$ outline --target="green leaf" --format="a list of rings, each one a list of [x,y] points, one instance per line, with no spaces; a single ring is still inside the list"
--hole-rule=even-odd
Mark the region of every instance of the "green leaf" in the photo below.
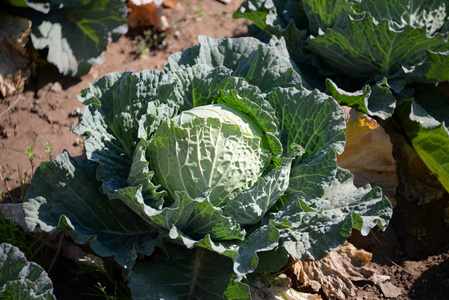
[[[372,188],[368,185],[362,188],[356,188],[353,183],[353,178],[349,171],[338,168],[334,181],[324,188],[324,195],[319,198],[306,200],[298,202],[291,201],[290,206],[280,213],[273,215],[277,222],[283,222],[284,217],[291,221],[292,227],[281,230],[281,241],[289,253],[300,260],[309,253],[314,259],[321,259],[331,251],[339,248],[350,235],[353,228],[359,230],[362,235],[367,235],[371,229],[377,226],[384,231],[393,213],[390,202],[383,196],[379,187]]]
[[[273,87],[280,86],[284,87],[291,86],[300,86],[302,83],[301,75],[294,71],[294,67],[288,58],[274,46],[267,45],[253,38],[219,39],[214,39],[200,35],[198,45],[188,49],[181,53],[176,53],[170,56],[166,67],[166,71],[173,72],[178,69],[190,67],[199,64],[204,64],[215,68],[221,66],[233,71],[231,76],[242,77],[250,84],[256,86],[263,92],[269,92]]]
[[[375,76],[383,76],[388,78],[403,77],[407,75],[403,68],[408,69],[426,62],[428,49],[440,52],[449,50],[449,47],[441,33],[428,38],[425,28],[417,28],[407,25],[402,30],[396,31],[392,30],[388,19],[378,22],[367,12],[365,18],[358,20],[350,20],[348,27],[343,29],[327,29],[324,35],[312,36],[308,40],[307,48],[320,56],[330,66],[348,76],[369,79]]]
[[[206,65],[194,65],[196,66],[175,70],[170,74],[179,79],[176,84],[164,86],[157,97],[163,99],[176,99],[175,101],[182,104],[184,111],[195,107],[218,103],[234,108],[249,115],[257,124],[264,133],[273,154],[278,155],[282,153],[282,145],[278,139],[279,133],[279,122],[276,118],[274,109],[266,100],[263,94],[258,87],[250,84],[243,78],[231,76],[232,71],[222,66],[214,69]]]
[[[427,34],[430,36],[439,31],[444,24],[447,18],[447,4],[445,0],[422,1],[420,0],[379,0],[373,1],[365,0],[359,2],[357,6],[361,10],[370,12],[373,17],[379,22],[385,19],[389,20],[390,26],[395,30],[402,30],[405,26],[409,25],[415,28],[426,28]]]
[[[371,89],[370,85],[366,85],[361,89],[357,91],[353,92],[349,92],[342,89],[338,87],[336,83],[334,83],[331,79],[327,78],[326,80],[327,90],[330,95],[341,105],[344,105],[352,107],[367,114],[370,114],[368,107],[368,100],[371,94]]]
[[[182,259],[159,262],[148,262],[136,264],[135,268],[130,271],[128,276],[129,282],[129,287],[132,292],[133,299],[202,299],[206,300],[225,299],[250,299],[249,287],[243,283],[235,281],[236,277],[232,270],[232,261],[228,258],[200,248],[195,248],[187,256]]]
[[[224,216],[222,210],[213,206],[207,196],[203,196],[192,199],[183,191],[176,194],[175,201],[170,207],[166,207],[161,210],[155,210],[145,204],[140,198],[127,195],[119,190],[114,196],[114,198],[120,199],[147,222],[153,226],[168,230],[175,228],[190,239],[197,240],[203,239],[206,235],[210,235],[214,240],[230,240],[235,239],[240,240],[244,238],[245,231],[240,228],[240,225],[228,217]]]
[[[291,165],[293,157],[281,166],[276,167],[268,174],[262,177],[249,189],[245,190],[234,198],[230,200],[224,210],[224,214],[232,218],[240,224],[245,225],[250,224],[254,224],[260,221],[267,212],[284,193],[288,187],[289,183]]]
[[[399,108],[399,116],[402,126],[405,130],[409,139],[417,153],[427,166],[435,175],[447,191],[449,191],[449,130],[447,126],[449,119],[449,106],[445,98],[441,96],[442,89],[432,87],[419,90],[416,96],[416,101],[406,101],[401,104]],[[426,109],[422,108],[425,104]]]
[[[304,149],[305,153],[293,162],[290,177],[290,182],[287,193],[299,198],[306,197],[320,197],[323,193],[323,186],[334,178],[336,167],[336,154],[343,152],[345,137],[343,130],[346,125],[341,107],[329,96],[316,90],[312,91],[305,89],[298,90],[291,88],[276,88],[267,96],[267,100],[272,104],[276,111],[277,117],[281,124],[281,140],[288,150],[291,146],[298,145]]]
[[[324,31],[328,28],[346,28],[349,22],[349,15],[356,17],[357,15],[354,9],[354,4],[359,1],[355,0],[332,0],[328,1],[314,0],[302,0],[302,5],[304,12],[307,16],[308,22],[308,33],[314,35],[319,35],[320,31]]]
[[[161,209],[164,201],[163,197],[167,196],[167,192],[163,190],[158,190],[160,187],[160,185],[155,185],[152,181],[154,176],[154,172],[150,170],[148,162],[146,158],[146,152],[148,145],[148,141],[142,140],[136,148],[133,161],[128,178],[128,184],[132,187],[143,187],[138,189],[142,194],[145,204],[157,209]],[[120,194],[120,190],[115,192]]]
[[[267,99],[274,108],[277,116],[281,124],[281,140],[288,152],[292,145],[299,145],[304,148],[305,152],[303,158],[324,151],[331,147],[338,153],[342,152],[344,147],[345,137],[343,131],[346,125],[344,119],[343,112],[337,103],[329,96],[316,90],[310,91],[304,88],[300,90],[292,88],[276,88],[268,94]]]
[[[285,39],[286,47],[294,59],[300,58],[304,55],[301,52],[305,45],[305,41],[307,34],[306,26],[307,22],[304,23],[305,15],[301,5],[298,1],[249,0],[244,2],[233,15],[234,18],[245,18],[251,20],[255,25],[269,34],[279,38],[283,37]],[[305,25],[297,27],[298,23]]]
[[[428,82],[444,82],[449,81],[449,51],[441,52],[436,52],[429,50],[427,52],[428,58],[425,64],[420,68],[416,68],[416,71],[412,73],[418,77],[417,81]]]
[[[61,73],[65,75],[78,76],[86,74],[93,63],[101,63],[104,59],[103,53],[106,49],[107,44],[110,39],[115,39],[127,32],[126,16],[127,12],[126,7],[122,0],[99,0],[97,1],[81,2],[86,5],[65,6],[61,8],[57,5],[53,7],[44,5],[40,11],[45,13],[37,12],[31,16],[32,22],[32,29],[31,34],[33,45],[36,49],[43,49],[48,47],[49,50],[47,60],[56,65]]]
[[[53,286],[51,281],[44,269],[36,263],[27,261],[25,256],[18,248],[6,243],[0,243],[0,294],[2,299],[10,299],[51,300],[56,299],[53,293]]]
[[[246,235],[244,240],[238,240],[220,241],[216,242],[211,239],[210,235],[206,235],[202,240],[196,240],[183,234],[181,231],[174,227],[166,234],[166,238],[179,241],[184,244],[187,248],[192,249],[194,246],[203,248],[231,258],[234,262],[233,268],[235,273],[240,277],[244,276],[255,271],[259,262],[258,254],[276,249],[279,245],[280,234],[274,223],[268,221],[268,225],[262,225],[253,229]]]
[[[29,229],[34,230],[38,225],[43,231],[50,232],[57,229],[68,230],[76,243],[83,244],[89,242],[93,250],[103,257],[115,255],[115,260],[122,266],[128,268],[132,267],[138,252],[148,255],[152,254],[155,246],[160,246],[161,240],[157,233],[124,205],[119,205],[110,202],[107,196],[99,191],[100,184],[95,177],[96,164],[83,159],[74,159],[65,153],[58,156],[55,161],[42,163],[33,177],[31,186],[27,193],[24,204],[25,220]]]
[[[85,142],[86,156],[90,159],[100,164],[96,177],[103,182],[103,190],[110,196],[118,189],[126,187],[135,147],[139,141],[139,121],[149,108],[149,100],[158,93],[158,86],[171,82],[172,78],[161,72],[152,70],[139,73],[127,72],[109,74],[90,84],[88,88],[81,91],[80,101],[87,105],[82,111],[80,121],[74,132],[80,135],[87,135]]]
[[[345,90],[341,89],[330,79],[326,79],[327,88],[330,94],[337,100],[339,104],[349,106],[359,110],[372,116],[376,116],[383,119],[387,119],[393,115],[396,105],[396,99],[387,83],[385,77],[383,82],[371,85],[366,85],[361,89],[355,92],[346,92]]]

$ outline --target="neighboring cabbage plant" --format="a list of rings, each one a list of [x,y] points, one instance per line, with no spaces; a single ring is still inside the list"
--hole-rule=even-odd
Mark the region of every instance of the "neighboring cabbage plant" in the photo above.
[[[268,34],[285,38],[289,52],[300,68],[314,66],[320,75],[314,77],[314,86],[325,89],[341,104],[352,106],[370,115],[385,119],[392,117],[397,106],[402,105],[399,117],[410,140],[419,155],[429,168],[439,179],[445,188],[449,191],[449,138],[447,118],[434,115],[432,111],[449,111],[449,102],[439,97],[432,100],[421,98],[421,102],[412,101],[416,90],[432,89],[431,84],[449,81],[449,46],[447,33],[449,28],[449,2],[442,0],[421,1],[417,0],[334,0],[327,1],[309,0],[249,0],[244,2],[234,16],[247,18]],[[430,87],[417,87],[427,83]],[[430,106],[434,108],[429,110],[422,108]]]
[[[104,52],[109,41],[117,39],[128,31],[126,18],[127,14],[127,8],[124,0],[0,0],[3,2],[0,23],[8,21],[5,16],[18,17],[29,20],[31,24],[31,39],[33,47],[39,50],[48,48],[47,61],[55,65],[62,74],[76,77],[87,74],[93,64],[104,62]],[[10,62],[0,60],[0,72],[4,65]],[[27,50],[21,49],[22,54]]]
[[[28,262],[24,254],[18,248],[6,243],[0,243],[0,299],[7,299],[54,300],[56,299],[53,293],[53,286],[51,281],[44,269],[34,262]]]
[[[200,37],[198,45],[170,56],[165,71],[148,70],[138,73],[128,72],[112,73],[94,82],[81,93],[80,99],[85,105],[75,132],[87,136],[85,143],[86,157],[74,158],[65,152],[52,162],[44,162],[35,173],[24,204],[25,218],[30,229],[40,228],[45,231],[64,230],[69,232],[74,241],[81,244],[88,243],[97,254],[104,257],[111,256],[126,270],[130,288],[134,299],[250,299],[249,289],[255,273],[278,271],[291,257],[320,259],[332,250],[339,248],[355,229],[366,235],[375,225],[384,230],[392,215],[391,205],[378,187],[355,188],[350,172],[336,166],[336,157],[344,148],[344,115],[338,103],[331,97],[316,90],[309,90],[287,57],[283,40],[274,45],[264,44],[253,38],[219,39]],[[149,257],[137,260],[138,255]]]

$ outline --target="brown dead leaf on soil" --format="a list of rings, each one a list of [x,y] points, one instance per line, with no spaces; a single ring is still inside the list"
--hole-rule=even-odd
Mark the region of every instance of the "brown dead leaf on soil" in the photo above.
[[[354,175],[354,181],[357,186],[362,186],[368,183],[372,185],[381,187],[384,194],[394,203],[397,187],[399,182],[396,170],[396,163],[393,154],[393,146],[391,142],[390,137],[380,125],[375,120],[364,114],[350,107],[343,107],[347,128],[345,129],[346,139],[346,144],[344,152],[338,156],[338,165],[351,171]]]
[[[327,297],[338,299],[344,299],[349,296],[354,296],[355,286],[353,282],[362,281],[370,281],[372,282],[377,281],[375,271],[367,265],[371,260],[372,254],[362,249],[360,250],[351,244],[347,242],[339,250],[331,252],[323,259],[316,261],[299,260],[292,266],[292,270],[295,275],[298,282],[298,288],[310,288],[316,292],[323,291]]]
[[[157,30],[162,31],[166,31],[170,28],[167,20],[165,16],[163,16],[162,9],[162,5],[164,1],[160,0],[127,0],[128,11],[128,15],[127,19],[129,27],[133,28],[154,26]]]
[[[0,92],[4,97],[16,94],[22,92],[30,74],[28,53],[25,47],[29,38],[31,27],[31,22],[27,19],[0,14],[0,18],[4,19],[0,28]]]
[[[279,276],[275,277],[271,277],[262,275],[256,278],[255,282],[251,287],[251,295],[253,300],[263,300],[267,299],[274,300],[320,300],[322,299],[318,294],[302,293],[296,291],[291,288],[292,280],[284,274],[280,274]]]

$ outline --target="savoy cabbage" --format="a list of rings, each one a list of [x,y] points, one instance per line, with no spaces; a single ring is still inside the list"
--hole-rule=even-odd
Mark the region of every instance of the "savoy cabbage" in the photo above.
[[[116,262],[126,270],[130,288],[134,299],[250,299],[249,290],[254,273],[280,270],[290,256],[300,259],[308,255],[316,260],[323,257],[331,250],[339,248],[355,229],[366,235],[376,225],[384,230],[393,214],[391,206],[378,187],[355,188],[351,174],[336,165],[336,155],[343,151],[345,139],[343,111],[333,98],[317,90],[309,90],[287,57],[283,40],[267,45],[253,38],[215,39],[200,36],[198,45],[171,56],[164,71],[122,72],[109,74],[92,83],[82,91],[80,99],[85,105],[75,132],[87,136],[85,143],[86,157],[73,158],[66,151],[52,162],[43,162],[35,174],[24,205],[25,218],[30,229],[40,228],[45,231],[66,230],[76,243],[88,243],[95,252],[103,257],[114,256]],[[150,258],[137,260],[138,253]]]
[[[233,16],[248,18],[267,34],[285,38],[289,53],[300,68],[307,68],[310,83],[333,96],[341,104],[351,106],[370,115],[383,119],[391,118],[395,112],[411,143],[421,158],[449,192],[449,136],[448,119],[449,103],[442,88],[435,88],[434,84],[449,81],[449,45],[448,40],[449,18],[449,6],[446,0],[332,0],[328,1],[310,0],[246,0]],[[422,90],[433,90],[440,92],[432,92],[423,98]]]

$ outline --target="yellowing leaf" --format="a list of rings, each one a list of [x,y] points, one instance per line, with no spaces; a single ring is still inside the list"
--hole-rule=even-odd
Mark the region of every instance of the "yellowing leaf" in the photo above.
[[[398,179],[396,171],[396,164],[392,153],[393,147],[389,136],[381,126],[373,119],[366,115],[352,108],[347,107],[343,107],[347,124],[345,131],[347,140],[344,152],[338,156],[338,165],[351,171],[354,175],[354,180],[356,185],[361,186],[369,183],[374,186],[380,186],[385,194],[390,200],[394,198],[398,184]]]

